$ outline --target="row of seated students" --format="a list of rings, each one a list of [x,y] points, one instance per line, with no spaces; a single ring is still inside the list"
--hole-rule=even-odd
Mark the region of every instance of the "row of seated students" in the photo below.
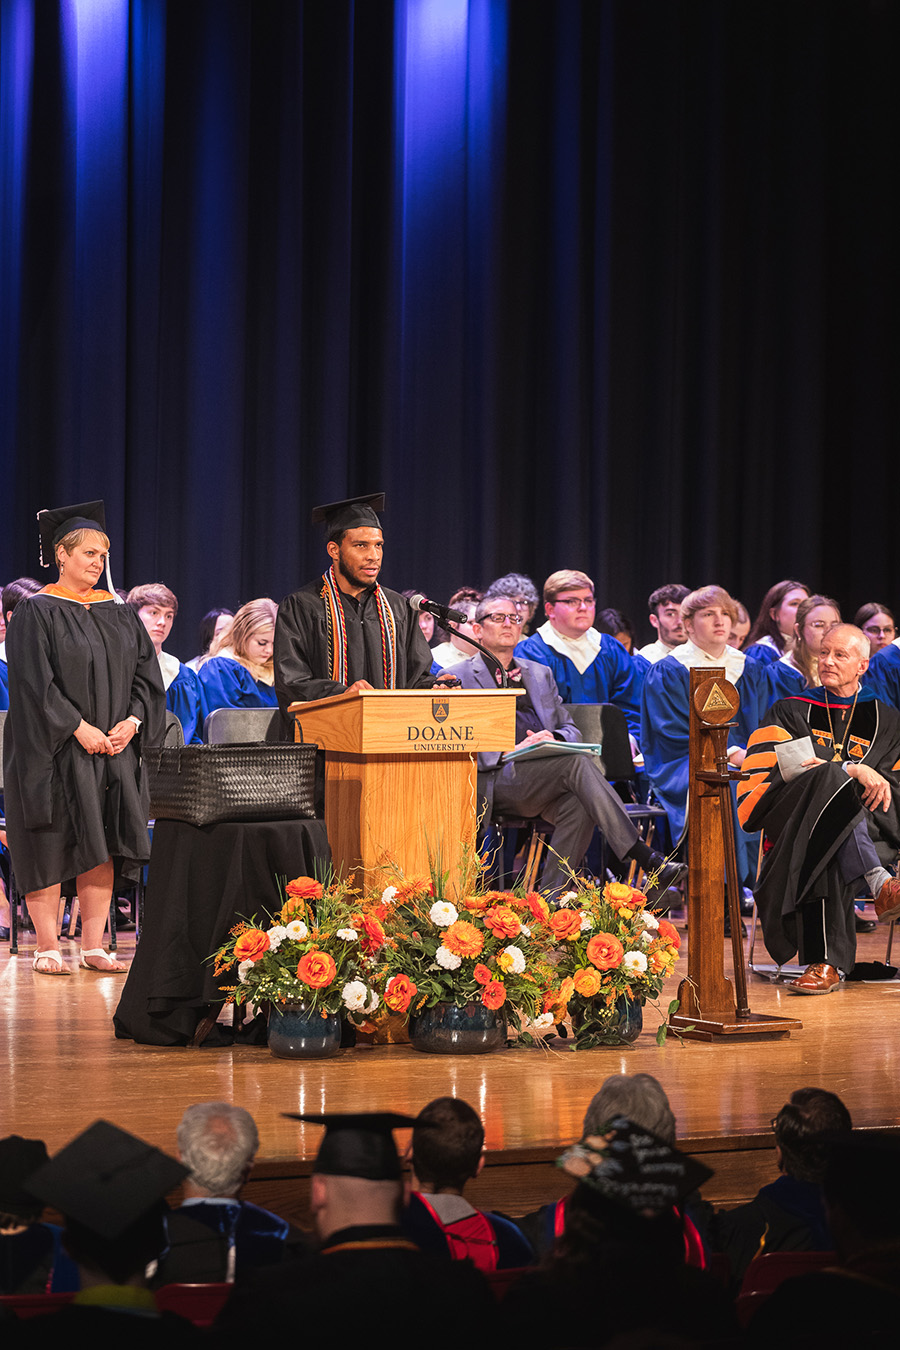
[[[587,1106],[581,1136],[561,1156],[560,1198],[516,1220],[474,1207],[463,1193],[484,1164],[484,1125],[472,1107],[455,1097],[436,1098],[415,1117],[383,1113],[296,1117],[325,1127],[311,1179],[310,1206],[316,1229],[310,1233],[240,1197],[260,1141],[250,1113],[223,1101],[189,1106],[177,1130],[178,1161],[107,1122],[97,1122],[49,1160],[43,1142],[11,1136],[0,1142],[0,1294],[63,1292],[75,1297],[56,1317],[14,1321],[15,1304],[0,1307],[7,1344],[49,1344],[70,1329],[99,1334],[122,1331],[140,1344],[195,1344],[201,1334],[165,1309],[172,1283],[221,1284],[215,1339],[250,1340],[263,1324],[269,1337],[297,1334],[320,1345],[340,1322],[347,1298],[355,1326],[373,1337],[416,1332],[441,1347],[502,1332],[513,1343],[564,1345],[727,1345],[804,1342],[804,1319],[815,1318],[818,1345],[845,1344],[849,1329],[862,1346],[892,1344],[900,1269],[897,1146],[853,1129],[850,1114],[836,1094],[817,1088],[799,1088],[773,1118],[776,1177],[745,1205],[716,1211],[698,1192],[713,1173],[676,1146],[676,1120],[663,1087],[649,1074],[609,1076]],[[754,1264],[761,1255],[802,1251],[827,1253],[821,1272],[784,1283],[742,1334],[735,1296],[754,1284]],[[64,1229],[40,1221],[45,1202],[64,1214]],[[412,1129],[402,1160],[393,1130]],[[169,1209],[163,1198],[180,1184],[183,1202]]]

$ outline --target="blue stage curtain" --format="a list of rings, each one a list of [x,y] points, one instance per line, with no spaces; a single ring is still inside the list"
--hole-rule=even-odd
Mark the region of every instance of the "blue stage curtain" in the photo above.
[[[35,513],[40,507],[105,495],[118,584],[165,580],[182,601],[171,647],[187,658],[203,610],[288,591],[323,569],[323,545],[307,522],[310,506],[358,491],[387,490],[385,583],[438,594],[516,568],[541,580],[560,565],[592,573],[601,599],[643,622],[646,594],[661,581],[722,582],[753,607],[772,579],[798,574],[852,608],[871,595],[900,594],[891,491],[897,440],[897,112],[898,6],[857,0],[188,0],[4,0],[0,8],[0,580],[37,571]]]

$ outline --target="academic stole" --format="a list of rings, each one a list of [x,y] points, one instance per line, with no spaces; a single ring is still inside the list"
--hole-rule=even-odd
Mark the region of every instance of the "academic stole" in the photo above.
[[[347,643],[344,610],[333,566],[323,576],[322,597],[325,603],[328,648],[330,659],[332,679],[344,685],[349,683],[347,668]],[[394,689],[396,685],[396,637],[395,618],[380,586],[376,584],[374,591],[381,633],[384,689]]]

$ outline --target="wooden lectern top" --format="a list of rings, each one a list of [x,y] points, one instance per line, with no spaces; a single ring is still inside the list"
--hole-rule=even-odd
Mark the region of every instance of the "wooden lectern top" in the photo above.
[[[515,703],[519,690],[357,690],[318,700],[290,704],[288,711],[302,730],[303,737],[317,742],[329,751],[356,754],[406,754],[424,756],[442,754],[472,754],[510,750],[515,745]]]

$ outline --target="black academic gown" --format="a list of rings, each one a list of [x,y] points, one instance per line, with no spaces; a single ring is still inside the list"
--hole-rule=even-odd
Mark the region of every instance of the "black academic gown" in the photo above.
[[[775,961],[783,965],[797,952],[799,935],[796,911],[807,900],[824,898],[828,958],[845,970],[854,964],[856,945],[852,887],[844,881],[835,855],[860,820],[864,820],[881,860],[887,864],[900,846],[900,715],[863,688],[853,713],[848,735],[843,735],[843,724],[853,700],[829,695],[835,736],[843,742],[842,761],[867,764],[887,779],[893,791],[889,811],[867,811],[857,781],[847,775],[842,763],[833,761],[835,750],[822,689],[812,689],[774,703],[766,722],[750,737],[743,769],[748,776],[738,787],[738,815],[744,830],[764,830],[769,845],[755,893],[767,949]],[[776,746],[809,735],[815,755],[825,762],[785,783],[777,764]]]
[[[347,686],[332,679],[324,601],[321,595],[322,583],[321,578],[287,597],[280,605],[275,629],[274,648],[275,688],[283,711],[291,702],[316,700],[342,693]],[[342,594],[347,635],[348,685],[365,678],[374,688],[384,688],[381,628],[373,591],[368,591],[358,601]],[[429,688],[433,685],[430,651],[414,612],[404,596],[382,587],[396,622],[396,689]]]
[[[162,744],[166,701],[158,661],[147,631],[130,607],[110,600],[84,605],[41,592],[19,603],[7,634],[10,704],[4,737],[4,786],[9,844],[19,888],[27,894],[86,872],[112,857],[121,875],[134,878],[149,855],[148,821],[149,791],[139,758],[140,744]],[[142,721],[141,730],[119,755],[88,755],[73,735],[82,719],[106,732],[132,714]]]

